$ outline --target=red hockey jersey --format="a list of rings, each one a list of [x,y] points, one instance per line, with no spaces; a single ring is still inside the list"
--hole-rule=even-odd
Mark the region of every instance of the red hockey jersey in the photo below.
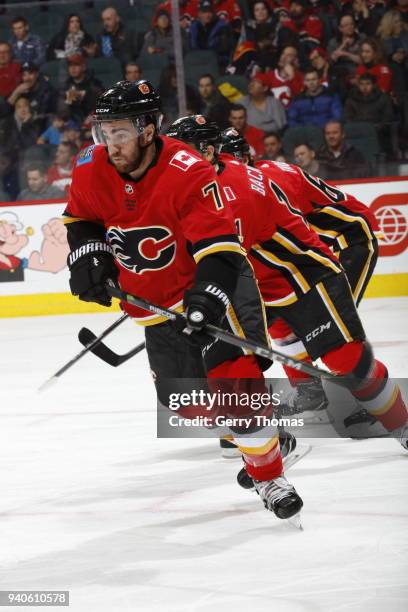
[[[286,108],[290,104],[292,97],[299,95],[303,91],[304,85],[304,81],[302,73],[300,71],[296,71],[292,79],[286,79],[280,75],[278,69],[270,70],[260,75],[256,73],[256,77],[261,79],[262,82],[269,87],[275,98],[279,99]]]
[[[199,0],[180,0],[179,3],[179,9],[180,21],[187,20],[185,21],[190,22],[198,17],[198,4]],[[171,19],[171,0],[166,0],[157,5],[155,10],[152,21],[153,26],[157,25],[156,24],[157,18],[158,13],[165,10],[168,14]]]
[[[337,250],[356,244],[369,242],[382,235],[375,216],[368,207],[354,197],[325,182],[321,179],[311,175],[295,165],[265,160],[261,160],[255,164],[280,185],[294,194],[293,204],[306,218],[322,240]]]
[[[285,192],[276,184],[269,180],[267,175],[255,168],[245,166],[228,155],[221,155],[220,159],[225,167],[218,175],[223,191],[224,198],[230,204],[237,227],[245,248],[250,250],[250,260],[255,270],[263,298],[268,305],[283,305],[294,302],[327,275],[340,272],[341,268],[328,246],[322,243],[316,233],[312,231],[300,213],[292,205]]]
[[[106,230],[107,240],[111,246],[119,272],[119,281],[122,289],[165,307],[182,310],[184,290],[193,284],[196,264],[207,255],[221,251],[242,253],[231,212],[224,204],[214,168],[183,143],[163,136],[158,139],[159,155],[144,176],[135,182],[128,176],[120,175],[109,161],[105,146],[92,146],[79,153],[74,170],[68,203],[65,213],[67,223],[87,221],[102,225]],[[163,318],[148,314],[143,310],[124,304],[124,309],[140,322],[149,325],[161,322]]]

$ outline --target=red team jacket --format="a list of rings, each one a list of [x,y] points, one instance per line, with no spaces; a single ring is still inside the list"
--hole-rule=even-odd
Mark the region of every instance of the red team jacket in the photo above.
[[[251,253],[249,258],[255,270],[262,295],[267,305],[285,305],[295,301],[326,276],[342,271],[333,252],[319,238],[295,208],[280,187],[268,180],[268,176],[257,168],[245,166],[228,155],[220,154],[220,160],[225,167],[217,176],[222,186],[224,198],[229,202],[244,246]]]
[[[158,140],[161,150],[154,164],[140,180],[134,181],[129,177],[120,175],[109,161],[105,147],[92,145],[80,153],[76,161],[68,204],[65,213],[65,222],[90,221],[101,225],[106,229],[107,239],[112,248],[119,271],[119,281],[122,289],[165,307],[182,310],[184,290],[193,284],[196,265],[206,255],[221,251],[242,252],[230,210],[223,205],[216,173],[214,168],[183,143],[163,136]],[[124,304],[125,310],[140,322],[147,325],[160,323],[163,319],[155,315],[149,315],[143,310]]]

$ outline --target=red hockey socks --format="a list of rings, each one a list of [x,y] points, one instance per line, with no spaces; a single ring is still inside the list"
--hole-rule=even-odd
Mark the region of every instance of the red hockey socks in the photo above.
[[[360,341],[354,341],[328,353],[321,359],[332,372],[342,375],[354,375],[359,384],[350,391],[363,407],[380,422],[388,431],[392,431],[404,425],[407,421],[408,416],[407,409],[398,386],[389,378],[386,366],[378,360],[373,358],[366,345]],[[363,360],[368,361],[362,369]]]

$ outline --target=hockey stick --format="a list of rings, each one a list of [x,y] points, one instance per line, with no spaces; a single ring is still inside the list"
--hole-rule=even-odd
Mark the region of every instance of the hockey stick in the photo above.
[[[299,360],[292,358],[277,351],[264,347],[258,345],[254,342],[234,335],[209,323],[205,328],[206,333],[225,342],[238,347],[247,349],[251,351],[255,354],[291,367],[297,370],[302,371],[314,377],[326,378],[332,380],[338,378],[331,373]],[[158,315],[174,321],[179,320],[185,323],[185,317],[184,315],[156,305],[142,298],[138,297],[116,288],[106,285],[106,290],[110,296]]]
[[[126,353],[122,354],[116,353],[100,340],[95,346],[94,344],[90,350],[91,352],[100,359],[113,367],[118,367],[134,356],[145,348],[145,342],[141,343]],[[78,332],[78,338],[82,345],[86,347],[92,344],[97,337],[92,331],[84,327]]]
[[[41,392],[47,389],[53,385],[58,381],[58,378],[76,363],[88,352],[92,351],[93,347],[95,346],[130,316],[127,314],[123,314],[120,318],[111,325],[98,337],[97,337],[87,346],[79,353],[68,362],[61,368],[50,378],[46,381],[39,387],[38,391]]]

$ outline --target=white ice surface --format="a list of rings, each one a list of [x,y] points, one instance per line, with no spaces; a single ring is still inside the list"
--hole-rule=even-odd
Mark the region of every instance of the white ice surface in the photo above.
[[[75,335],[83,324],[100,333],[119,314],[0,319],[1,358],[0,447],[0,589],[70,589],[71,611],[80,612],[164,611],[169,612],[271,611],[276,612],[399,612],[407,609],[408,551],[407,467],[408,456],[394,440],[314,440],[312,452],[289,473],[304,501],[303,533],[288,527],[262,508],[258,497],[239,488],[235,481],[240,461],[220,459],[216,440],[157,440],[155,426],[155,395],[144,352],[116,370],[89,355],[64,375],[56,386],[40,396],[36,392],[38,386],[81,349]],[[392,376],[408,376],[408,298],[364,300],[361,315],[377,355],[387,363]],[[127,350],[142,339],[142,331],[127,321],[108,341],[117,350]],[[278,365],[270,373],[279,373]]]

